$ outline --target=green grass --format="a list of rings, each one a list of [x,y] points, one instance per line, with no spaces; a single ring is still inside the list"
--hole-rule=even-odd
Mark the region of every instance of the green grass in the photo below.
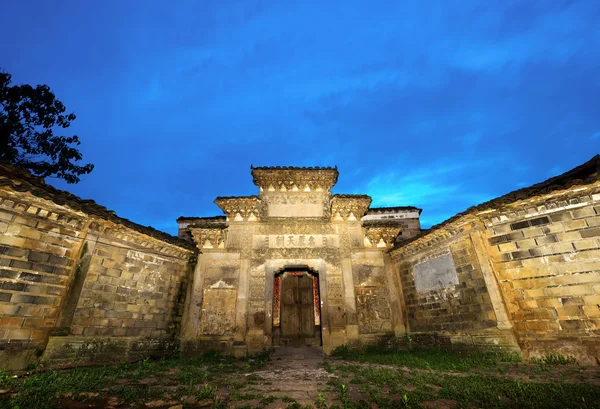
[[[77,396],[83,392],[95,392],[102,396],[115,396],[127,403],[137,403],[162,396],[166,393],[161,387],[139,382],[145,379],[154,377],[158,383],[167,381],[176,384],[179,389],[172,394],[176,396],[190,395],[200,399],[214,399],[218,387],[208,383],[208,379],[217,378],[224,374],[256,370],[265,365],[269,358],[269,352],[266,351],[260,354],[241,359],[215,353],[209,353],[199,358],[173,358],[158,360],[145,359],[134,364],[78,368],[66,370],[54,370],[30,375],[17,379],[5,373],[0,373],[0,388],[18,391],[17,395],[9,399],[0,399],[0,409],[9,408],[48,408],[67,395],[69,399],[83,400]],[[242,384],[238,383],[236,387],[240,388]],[[222,405],[215,401],[215,406]],[[175,369],[175,373],[169,371]]]
[[[96,392],[111,384],[123,373],[123,369],[118,367],[100,367],[96,368],[79,368],[63,371],[50,371],[27,376],[20,382],[15,381],[12,385],[13,388],[18,388],[19,394],[9,401],[0,401],[0,407],[39,408],[50,407],[52,401],[61,395],[69,393],[75,395],[81,392]]]
[[[481,376],[448,375],[431,372],[407,372],[400,369],[338,364],[331,367],[331,372],[339,376],[328,382],[328,391],[336,392],[343,409],[369,407],[374,402],[381,408],[419,408],[422,402],[440,399],[448,399],[456,401],[459,407],[506,408],[600,408],[600,387],[584,383],[538,382],[527,382],[516,379]],[[362,391],[367,397],[357,402],[349,399],[350,390]],[[328,408],[322,394],[318,408]]]
[[[556,354],[549,354],[539,358],[531,358],[532,362],[551,365],[568,365],[577,364],[576,359],[572,356],[564,356]]]
[[[516,354],[512,354],[472,352],[451,351],[439,349],[409,349],[405,350],[391,349],[385,349],[369,347],[362,349],[350,349],[343,346],[333,351],[332,355],[345,360],[369,363],[404,366],[411,368],[431,369],[445,371],[468,371],[474,368],[492,368],[498,365],[499,362],[520,362],[520,357]]]
[[[117,398],[120,405],[141,408],[150,400],[178,401],[185,396],[209,402],[213,408],[226,408],[234,405],[248,409],[264,408],[275,402],[282,407],[293,409],[324,409],[401,408],[421,408],[422,402],[443,399],[455,401],[458,408],[600,408],[600,387],[583,381],[594,378],[594,374],[575,366],[556,366],[572,363],[569,358],[554,355],[538,360],[536,365],[519,363],[514,356],[497,354],[465,353],[440,350],[423,350],[361,349],[356,352],[340,347],[334,354],[341,359],[325,360],[323,368],[332,375],[323,391],[317,394],[313,405],[303,406],[290,397],[276,397],[268,394],[278,390],[277,381],[272,384],[255,375],[245,376],[250,372],[261,369],[269,359],[269,353],[242,359],[216,354],[209,354],[199,358],[175,358],[160,360],[144,360],[133,364],[42,372],[17,379],[10,375],[0,372],[0,388],[20,392],[14,398],[0,400],[0,409],[51,408],[61,400],[72,400],[83,403],[110,397]],[[516,379],[514,375],[529,376],[528,380]],[[257,383],[262,389],[254,389]]]

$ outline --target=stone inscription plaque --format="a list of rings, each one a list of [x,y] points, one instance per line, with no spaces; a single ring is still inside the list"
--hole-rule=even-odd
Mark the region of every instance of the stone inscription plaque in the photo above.
[[[413,269],[415,284],[417,292],[423,292],[435,290],[450,286],[457,285],[459,282],[453,259],[451,254],[447,254],[434,258],[433,258],[415,265]]]
[[[220,336],[233,335],[235,328],[235,314],[236,308],[237,290],[233,289],[218,288],[212,289],[205,289],[202,309],[202,313],[199,331],[200,335],[215,335]]]

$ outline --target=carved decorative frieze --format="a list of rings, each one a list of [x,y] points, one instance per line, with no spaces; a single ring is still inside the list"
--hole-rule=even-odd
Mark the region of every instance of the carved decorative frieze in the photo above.
[[[251,167],[251,171],[254,184],[259,187],[264,191],[310,191],[329,190],[336,184],[338,177],[338,173],[337,168],[325,167]]]
[[[256,221],[260,219],[260,213],[259,209],[260,203],[260,199],[256,196],[249,196],[245,197],[217,197],[214,202],[221,208],[226,215],[229,222],[236,221]]]
[[[382,245],[382,241],[386,248],[392,247],[398,235],[402,231],[402,227],[396,224],[373,223],[364,226],[366,231],[366,237],[370,243],[371,247],[385,247]]]
[[[203,250],[210,249],[220,249],[224,248],[225,240],[225,235],[226,229],[220,228],[207,228],[191,227],[190,230],[194,239],[194,241],[199,249]]]
[[[252,259],[252,267],[264,264],[266,260],[279,259],[301,259],[305,260],[310,259],[322,259],[331,264],[337,265],[340,261],[340,254],[338,249],[334,248],[271,248],[267,249],[260,249],[254,251]]]
[[[368,195],[334,195],[332,200],[331,215],[332,220],[359,220],[363,217],[370,205],[372,200]]]
[[[300,204],[321,204],[324,199],[324,193],[311,194],[291,193],[284,194],[280,193],[278,194],[273,193],[268,196],[268,200],[269,204],[291,205]]]
[[[303,221],[301,222],[287,221],[284,223],[275,223],[261,224],[256,226],[255,233],[257,235],[278,235],[293,234],[316,235],[333,235],[337,234],[336,230],[330,223],[314,222],[309,222]]]

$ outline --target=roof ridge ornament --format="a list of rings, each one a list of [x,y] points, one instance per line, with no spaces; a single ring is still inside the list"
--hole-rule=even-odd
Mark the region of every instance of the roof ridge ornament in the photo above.
[[[275,167],[255,167],[251,166],[251,173],[253,177],[253,183],[263,191],[298,191],[302,192],[321,191],[329,191],[337,182],[339,174],[336,167],[283,167],[279,166]]]

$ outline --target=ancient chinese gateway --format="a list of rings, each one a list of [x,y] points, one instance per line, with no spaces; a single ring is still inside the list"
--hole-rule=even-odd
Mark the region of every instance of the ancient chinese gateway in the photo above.
[[[420,209],[412,207],[372,208],[369,195],[331,195],[339,174],[335,168],[252,168],[252,176],[259,189],[258,196],[216,198],[225,215],[206,218],[180,217],[178,238],[119,217],[102,206],[56,189],[17,167],[0,164],[0,370],[22,369],[32,364],[52,365],[121,362],[175,354],[198,355],[214,349],[242,355],[278,345],[321,345],[327,354],[341,344],[404,342],[430,347],[515,351],[526,357],[543,357],[549,354],[572,356],[585,365],[600,363],[600,155],[564,174],[473,207],[423,232],[419,226]]]
[[[254,182],[259,189],[258,196],[236,197],[219,197],[214,201],[226,215],[206,218],[185,217],[179,218],[179,236],[193,241],[200,251],[183,319],[182,344],[184,349],[203,351],[210,347],[243,354],[279,345],[322,345],[325,352],[350,341],[368,341],[382,335],[403,333],[405,328],[400,302],[393,279],[391,259],[387,252],[397,241],[412,237],[420,232],[419,218],[420,210],[414,207],[370,208],[371,198],[366,195],[332,195],[331,189],[338,180],[337,168],[258,167],[251,170]]]

